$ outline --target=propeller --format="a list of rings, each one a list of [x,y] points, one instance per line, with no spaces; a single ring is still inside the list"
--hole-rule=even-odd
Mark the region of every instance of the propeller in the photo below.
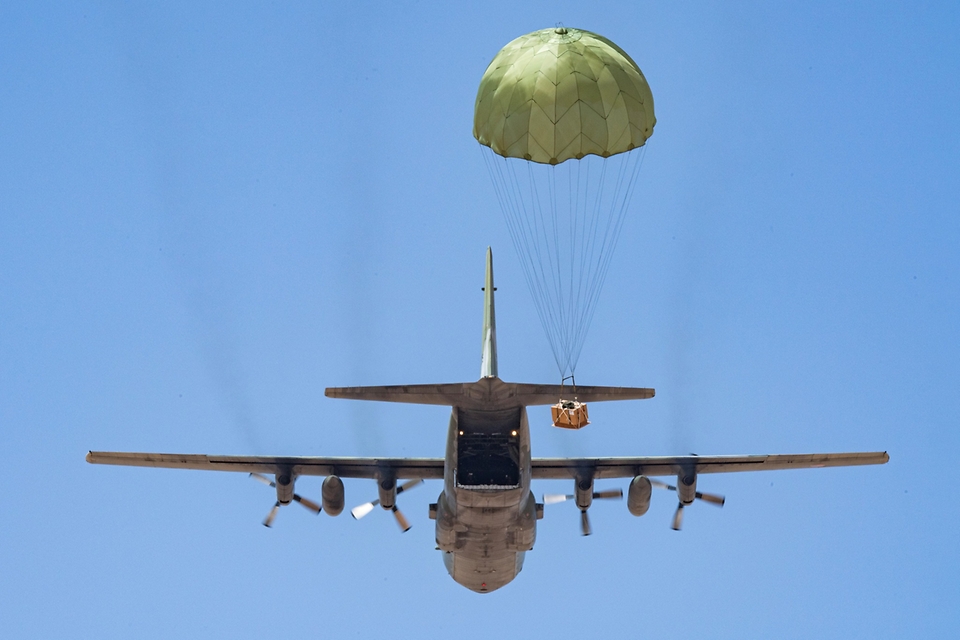
[[[560,503],[575,498],[575,494],[543,494],[543,505]],[[623,494],[622,489],[614,489],[592,493],[592,499],[622,499]],[[592,530],[586,508],[581,508],[581,535],[588,536],[592,534]]]
[[[373,501],[359,505],[351,510],[351,515],[358,520],[370,513],[375,507],[381,503],[379,498]],[[409,522],[395,504],[390,509],[403,533],[407,531],[412,527]],[[397,496],[424,481],[421,479],[412,479],[398,486],[396,492]]]
[[[321,513],[321,506],[313,501],[294,493],[293,498],[296,502],[315,514]],[[278,500],[262,523],[266,527],[271,527],[280,507],[282,506]],[[276,484],[264,475],[257,473],[250,473],[251,478],[269,486],[276,489]]]
[[[281,506],[281,502],[277,501],[274,506],[263,521],[263,526],[270,528]]]
[[[725,502],[725,497],[720,495],[700,492],[698,490],[695,494],[695,498],[715,505],[719,507],[723,506]],[[681,530],[683,518],[683,511],[685,504],[679,503],[672,522],[671,528],[676,531]],[[672,491],[678,491],[675,486],[651,478],[650,482],[652,486]]]
[[[676,531],[680,531],[682,526],[683,514],[683,510],[684,506],[682,502],[680,502],[674,515],[672,523],[671,528]]]

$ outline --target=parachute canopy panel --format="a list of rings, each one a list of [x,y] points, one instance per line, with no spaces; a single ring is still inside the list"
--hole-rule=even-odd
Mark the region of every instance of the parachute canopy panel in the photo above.
[[[554,165],[591,154],[607,157],[641,147],[652,134],[656,122],[651,91],[639,67],[626,53],[606,38],[590,32],[571,28],[558,27],[533,32],[509,42],[495,57],[483,75],[475,104],[474,138],[501,156]]]

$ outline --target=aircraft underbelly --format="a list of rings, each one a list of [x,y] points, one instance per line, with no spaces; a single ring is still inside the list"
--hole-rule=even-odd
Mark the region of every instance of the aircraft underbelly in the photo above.
[[[445,566],[455,581],[472,590],[482,593],[491,592],[509,583],[521,571],[525,551],[532,549],[535,540],[536,502],[530,492],[521,500],[509,495],[519,493],[519,491],[487,492],[483,496],[473,492],[468,501],[489,506],[466,506],[459,504],[454,515],[446,496],[442,495],[439,501],[437,523],[437,541],[443,553]],[[458,499],[466,498],[468,493],[460,489]],[[493,506],[504,501],[511,506]]]
[[[504,549],[495,549],[493,545],[489,545],[482,542],[471,542],[463,549],[453,552],[444,552],[444,560],[447,570],[456,582],[476,592],[489,593],[507,584],[514,579],[521,569],[525,552],[508,551]]]
[[[532,531],[525,537],[519,526],[518,508],[460,508],[455,529],[454,550],[444,554],[448,571],[456,582],[476,592],[484,593],[493,591],[505,585],[514,579],[522,566],[524,548],[532,545],[532,540],[524,541],[523,537],[532,538]]]

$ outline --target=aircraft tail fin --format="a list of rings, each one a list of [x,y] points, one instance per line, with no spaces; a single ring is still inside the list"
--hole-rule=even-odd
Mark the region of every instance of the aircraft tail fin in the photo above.
[[[477,382],[326,388],[326,397],[401,403],[454,406],[482,410],[492,410],[522,406],[549,405],[556,404],[562,393],[566,397],[575,396],[580,402],[593,402],[644,399],[654,397],[654,390],[647,388],[546,385],[502,382],[498,376],[492,250],[488,247],[486,257],[486,267],[482,343],[481,378]]]
[[[493,378],[498,376],[497,361],[496,328],[495,317],[494,295],[495,289],[493,275],[493,267],[492,248],[488,247],[486,257],[486,271],[484,291],[484,302],[482,344],[481,378]]]

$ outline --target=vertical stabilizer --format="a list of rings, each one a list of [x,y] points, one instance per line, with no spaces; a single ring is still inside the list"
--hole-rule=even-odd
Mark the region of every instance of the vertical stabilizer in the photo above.
[[[497,364],[496,329],[495,320],[493,266],[492,249],[488,247],[486,258],[486,274],[484,290],[484,306],[482,348],[481,378],[498,377]]]

